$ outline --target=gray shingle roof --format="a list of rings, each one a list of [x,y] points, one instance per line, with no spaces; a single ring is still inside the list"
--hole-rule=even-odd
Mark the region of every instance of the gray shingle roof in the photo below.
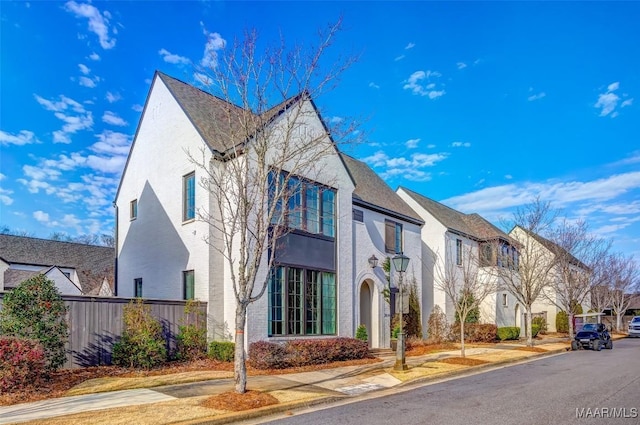
[[[441,223],[451,231],[462,234],[481,241],[485,240],[500,239],[511,241],[511,238],[504,232],[476,213],[470,214],[465,214],[436,201],[403,187],[401,189],[406,192],[409,196],[432,215]]]
[[[393,191],[367,164],[341,152],[343,161],[355,184],[353,195],[354,204],[359,201],[394,213],[410,221],[420,225],[424,223],[420,216]]]
[[[106,277],[112,290],[114,286],[114,264],[115,252],[114,248],[26,237],[9,235],[0,235],[0,258],[10,264],[22,264],[40,266],[47,268],[51,266],[74,268],[77,274],[84,294],[94,293]],[[5,279],[9,278],[11,282],[20,276],[12,275],[16,272],[9,269],[5,274]]]
[[[289,107],[303,96],[302,93],[285,100],[259,115],[252,112],[177,79],[157,71],[157,76],[162,80],[209,147],[216,152],[224,153],[237,146],[243,144],[252,133],[258,130],[285,109]]]

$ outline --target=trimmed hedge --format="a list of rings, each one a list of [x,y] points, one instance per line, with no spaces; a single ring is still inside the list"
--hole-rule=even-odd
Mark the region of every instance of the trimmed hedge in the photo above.
[[[539,324],[532,323],[532,337],[535,338],[538,334],[540,332],[541,328]]]
[[[532,321],[532,325],[538,325],[539,327],[539,332],[543,334],[547,333],[548,328],[547,327],[547,323],[544,317],[538,316],[537,317],[533,317]]]
[[[497,336],[497,325],[491,324],[465,323],[465,342],[492,342],[496,340]],[[451,325],[450,334],[450,339],[454,341],[460,341],[460,323]]]
[[[47,363],[44,349],[38,341],[4,336],[0,336],[0,393],[23,388],[29,386],[37,385],[41,378],[45,375]]]
[[[224,362],[233,362],[235,355],[235,343],[228,341],[212,341],[209,345],[208,353],[208,357],[212,359]]]
[[[497,336],[501,341],[508,340],[515,340],[519,339],[520,335],[520,327],[501,327],[497,329]]]
[[[351,338],[338,337],[338,338],[300,340],[292,340],[281,343],[276,343],[264,341],[260,341],[250,344],[248,353],[250,365],[258,369],[278,369],[350,360],[368,358],[369,354],[367,342]]]
[[[556,331],[559,333],[568,333],[569,331],[568,315],[564,310],[563,312],[562,310],[557,313],[556,318]]]

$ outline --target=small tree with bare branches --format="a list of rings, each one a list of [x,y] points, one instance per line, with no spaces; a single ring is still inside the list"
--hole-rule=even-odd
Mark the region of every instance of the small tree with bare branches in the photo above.
[[[510,225],[512,229],[509,234],[516,242],[517,248],[517,255],[503,255],[502,250],[495,246],[495,251],[500,258],[504,267],[496,267],[491,269],[498,279],[499,285],[511,293],[522,306],[525,312],[525,332],[527,336],[527,346],[533,346],[532,331],[532,307],[535,302],[542,297],[543,291],[551,285],[554,262],[553,256],[543,247],[537,239],[537,235],[547,231],[556,216],[556,212],[550,209],[550,204],[537,199],[535,201],[520,208],[515,211]]]
[[[640,291],[640,272],[637,265],[632,256],[625,256],[621,254],[614,255],[610,264],[611,306],[613,312],[616,316],[616,332],[622,332],[622,317],[626,311],[638,298],[638,291]]]
[[[461,356],[465,358],[465,323],[469,314],[478,308],[487,297],[496,292],[497,287],[491,275],[482,271],[478,248],[468,245],[463,245],[459,264],[454,260],[456,247],[449,246],[444,256],[439,258],[436,252],[434,260],[435,267],[434,286],[443,291],[452,304],[459,320],[460,332]]]
[[[186,152],[204,176],[199,182],[211,195],[210,206],[197,211],[197,218],[209,224],[210,232],[207,241],[224,260],[235,298],[235,355],[234,366],[235,388],[238,393],[245,393],[247,381],[246,368],[245,331],[248,307],[262,297],[267,289],[273,269],[275,255],[285,234],[302,223],[302,205],[299,201],[305,180],[317,181],[328,187],[338,183],[327,162],[337,154],[336,138],[343,134],[354,134],[350,121],[341,121],[343,132],[333,131],[329,134],[323,124],[318,125],[316,109],[312,99],[334,86],[342,73],[354,62],[355,57],[339,57],[326,69],[319,64],[342,26],[339,21],[319,33],[319,44],[309,50],[297,45],[287,48],[284,42],[263,52],[258,52],[258,38],[256,32],[248,32],[243,39],[218,51],[209,63],[211,67],[199,73],[202,82],[221,100],[214,125],[223,148],[218,151]],[[307,205],[311,225],[318,226],[320,206]],[[327,207],[322,221],[330,226],[335,217],[335,211]]]
[[[548,291],[545,292],[546,298],[562,310],[567,312],[569,321],[569,337],[574,338],[574,318],[576,306],[585,303],[592,287],[596,285],[595,279],[600,279],[602,274],[592,272],[600,269],[604,263],[611,243],[589,233],[588,225],[584,221],[570,222],[565,218],[554,229],[549,236],[548,243],[543,243],[552,253],[554,257],[553,279]]]

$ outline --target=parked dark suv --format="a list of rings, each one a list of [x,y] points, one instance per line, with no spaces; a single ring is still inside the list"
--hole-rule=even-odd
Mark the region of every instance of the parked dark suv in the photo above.
[[[598,324],[585,324],[575,337],[571,344],[572,350],[576,350],[581,348],[599,351],[603,348],[612,349],[613,347],[612,341],[609,333],[605,325],[600,323]]]

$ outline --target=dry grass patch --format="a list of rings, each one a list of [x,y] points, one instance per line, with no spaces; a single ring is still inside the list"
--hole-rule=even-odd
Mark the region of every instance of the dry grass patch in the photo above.
[[[443,359],[437,361],[439,362],[448,364],[452,364],[466,366],[476,366],[486,364],[490,362],[474,358],[464,357],[450,357]]]
[[[526,351],[531,352],[542,353],[546,353],[547,351],[548,350],[538,347],[531,347],[525,346],[527,347],[516,347],[515,350]]]
[[[433,362],[428,362],[416,367],[412,367],[406,371],[401,371],[389,370],[387,371],[390,375],[403,382],[409,381],[417,378],[428,377],[437,377],[447,373],[467,368],[466,366],[453,364],[448,364],[435,361]]]
[[[442,343],[436,344],[427,343],[426,341],[411,341],[411,348],[406,353],[407,356],[417,356],[434,353],[453,350],[457,349],[456,344],[449,342]]]
[[[228,391],[208,398],[201,403],[202,406],[217,410],[232,411],[240,411],[256,409],[272,405],[279,404],[279,400],[270,394],[264,392],[249,390],[244,393],[240,394],[234,391]]]

